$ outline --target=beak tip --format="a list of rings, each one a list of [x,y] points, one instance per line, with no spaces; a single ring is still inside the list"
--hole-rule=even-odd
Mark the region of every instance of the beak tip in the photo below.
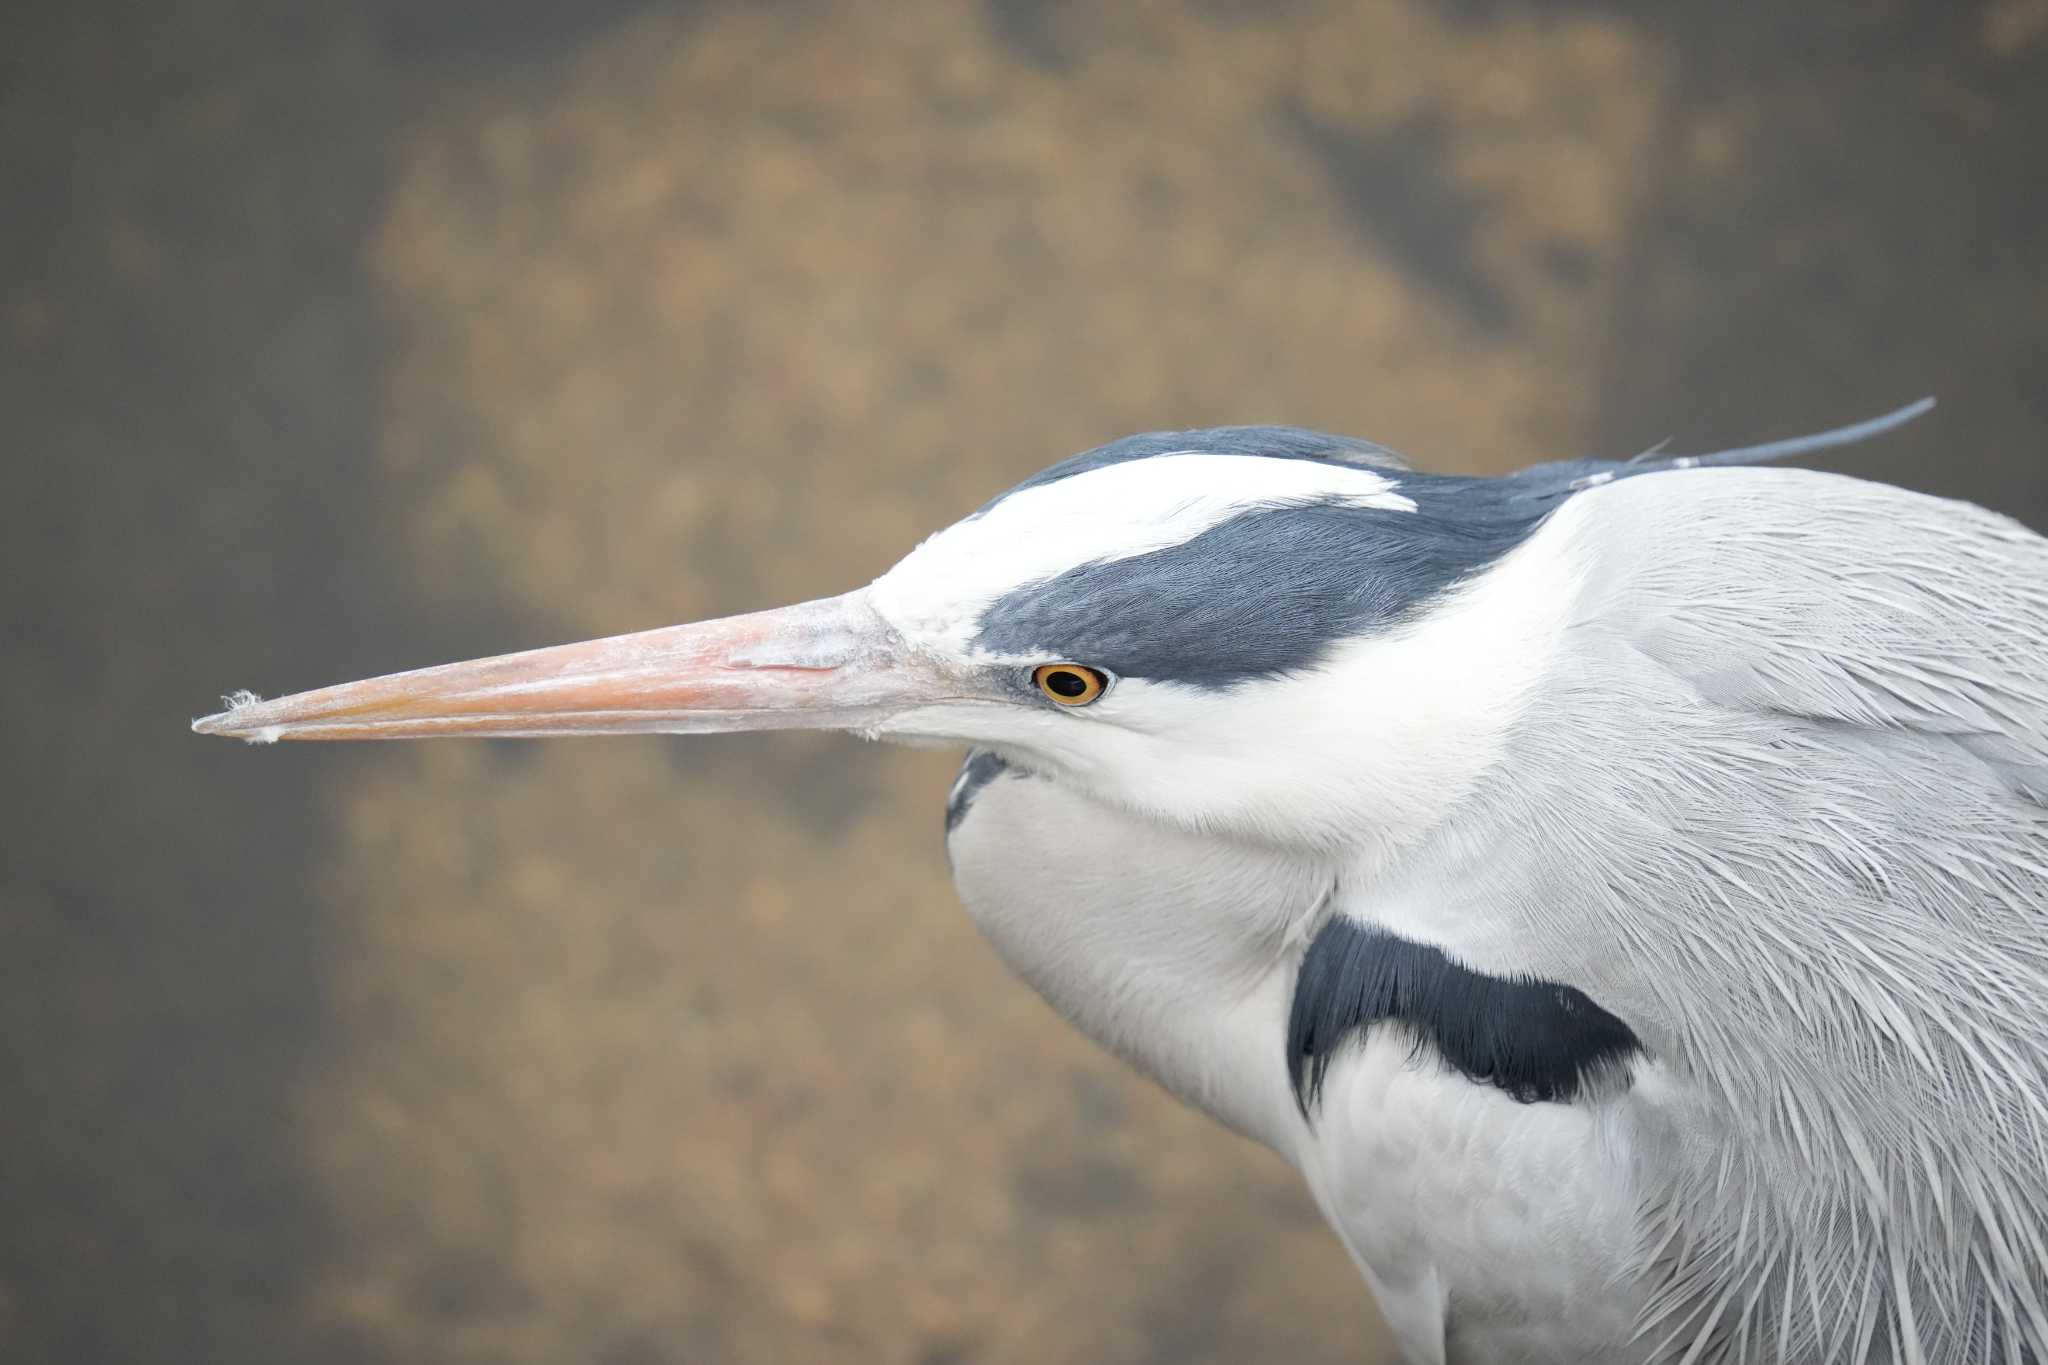
[[[227,710],[194,719],[190,725],[194,734],[238,738],[251,743],[274,743],[281,735],[277,727],[253,725],[245,713],[261,701],[254,692],[240,691],[221,698]]]

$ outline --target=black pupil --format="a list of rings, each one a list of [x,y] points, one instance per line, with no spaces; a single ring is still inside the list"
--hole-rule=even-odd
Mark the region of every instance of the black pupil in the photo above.
[[[1082,696],[1088,689],[1088,680],[1073,670],[1053,670],[1046,675],[1046,685],[1049,690],[1061,697],[1074,698]]]

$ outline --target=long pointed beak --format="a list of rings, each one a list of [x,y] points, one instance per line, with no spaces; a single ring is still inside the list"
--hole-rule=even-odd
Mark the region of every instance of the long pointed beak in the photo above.
[[[934,670],[914,664],[893,629],[868,605],[864,591],[759,613],[416,670],[262,701],[246,694],[227,699],[229,710],[194,721],[195,732],[238,737],[249,741],[391,739],[443,736],[548,736],[568,734],[691,733],[761,729],[864,729],[949,690]]]

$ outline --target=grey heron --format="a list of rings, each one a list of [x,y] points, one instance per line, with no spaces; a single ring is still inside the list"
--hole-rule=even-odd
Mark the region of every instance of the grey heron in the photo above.
[[[1927,404],[1819,436],[1697,457],[1554,461],[1494,479],[1420,474],[1372,443],[1273,426],[1134,435],[1053,466],[931,537],[866,589],[782,609],[404,673],[265,701],[241,693],[194,729],[257,741],[830,728],[887,740],[972,746],[946,808],[948,851],[962,899],[1005,961],[1081,1030],[1193,1106],[1276,1150],[1300,1171],[1412,1362],[1749,1362],[2048,1365],[2048,540],[1979,507],[1764,461],[1878,434]]]

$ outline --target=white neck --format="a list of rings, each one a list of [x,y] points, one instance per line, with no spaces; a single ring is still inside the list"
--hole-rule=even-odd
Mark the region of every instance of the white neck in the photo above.
[[[1246,1135],[1286,1151],[1296,1119],[1284,1059],[1285,1020],[1292,989],[1293,945],[1313,922],[1329,887],[1329,873],[1304,857],[1186,833],[1101,804],[1066,785],[1014,769],[980,791],[948,841],[956,882],[970,913],[1006,963],[1083,1032],[1180,1098]]]

